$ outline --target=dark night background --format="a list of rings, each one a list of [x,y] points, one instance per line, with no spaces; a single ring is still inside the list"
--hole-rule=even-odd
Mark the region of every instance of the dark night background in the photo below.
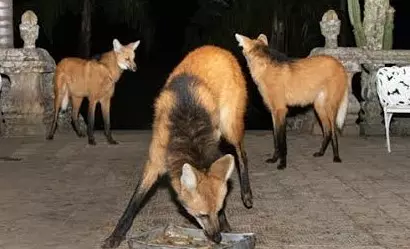
[[[117,38],[124,44],[140,39],[141,43],[136,53],[137,73],[125,72],[117,84],[111,107],[111,120],[113,129],[151,129],[153,102],[169,73],[189,50],[204,44],[215,44],[228,49],[235,54],[243,66],[243,70],[248,77],[249,104],[246,121],[247,129],[271,129],[270,115],[265,108],[254,84],[249,78],[248,71],[234,37],[235,31],[252,37],[264,32],[270,38],[274,35],[271,46],[293,57],[303,57],[308,55],[312,48],[324,45],[324,39],[320,33],[319,21],[326,10],[331,8],[336,10],[342,22],[342,30],[339,39],[340,46],[355,46],[347,11],[346,0],[176,0],[172,1],[162,0],[14,0],[15,47],[22,47],[22,42],[19,36],[18,26],[21,15],[26,9],[32,9],[39,16],[40,36],[37,42],[37,46],[48,50],[57,63],[63,58],[68,56],[89,57],[112,49],[112,39]],[[391,4],[396,10],[393,49],[410,49],[409,26],[410,22],[410,5],[408,0],[390,0]],[[96,129],[102,129],[102,120],[99,108],[97,108],[96,119]],[[282,32],[273,29],[278,22],[283,24]],[[85,119],[87,101],[83,102],[82,113]],[[87,20],[91,20],[85,29],[81,27]],[[91,7],[88,12],[83,12],[86,4]],[[90,34],[90,43],[86,38]]]

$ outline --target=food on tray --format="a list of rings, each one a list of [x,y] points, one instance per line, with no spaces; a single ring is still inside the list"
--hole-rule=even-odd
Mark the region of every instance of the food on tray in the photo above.
[[[179,234],[169,230],[165,232],[165,233],[158,237],[153,238],[149,243],[152,244],[166,245],[179,246],[187,246],[192,247],[198,249],[213,249],[222,247],[227,245],[229,244],[225,243],[215,244],[209,241],[202,238],[198,238],[187,235]]]

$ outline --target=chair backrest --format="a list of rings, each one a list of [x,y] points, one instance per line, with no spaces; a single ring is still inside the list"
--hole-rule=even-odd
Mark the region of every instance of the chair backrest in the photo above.
[[[391,67],[383,67],[378,70],[376,74],[376,83],[377,91],[380,102],[382,106],[410,106],[410,66],[406,66],[402,67],[393,66]]]

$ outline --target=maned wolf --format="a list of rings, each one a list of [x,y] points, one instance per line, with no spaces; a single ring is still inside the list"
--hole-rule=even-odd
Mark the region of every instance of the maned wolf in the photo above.
[[[165,175],[169,176],[172,187],[176,193],[180,202],[187,212],[194,217],[204,230],[208,238],[217,243],[221,241],[220,231],[230,231],[230,226],[226,219],[223,205],[227,191],[227,182],[234,168],[235,158],[230,154],[223,155],[220,149],[220,142],[223,137],[236,148],[240,162],[239,169],[243,202],[249,209],[252,205],[252,195],[249,183],[246,156],[243,149],[244,117],[247,95],[245,81],[238,63],[234,56],[226,50],[212,46],[203,46],[189,53],[177,67],[173,70],[155,103],[155,113],[153,127],[153,132],[148,159],[143,170],[142,176],[126,209],[119,220],[114,231],[104,242],[102,248],[115,248],[121,243],[132,224],[143,199],[159,177]]]
[[[234,34],[237,40],[247,61],[250,72],[259,90],[266,105],[271,112],[274,126],[274,142],[275,150],[272,157],[266,161],[274,163],[280,158],[280,162],[277,168],[282,169],[286,168],[286,157],[287,153],[286,136],[286,115],[288,110],[288,106],[305,106],[313,103],[316,112],[321,122],[324,137],[319,151],[313,154],[316,157],[323,156],[330,141],[332,141],[333,153],[333,162],[342,162],[339,156],[336,126],[341,130],[346,116],[348,105],[348,77],[343,65],[336,59],[330,56],[321,55],[292,60],[277,51],[269,49],[267,37],[262,33],[255,40],[239,34]]]
[[[54,116],[52,124],[46,138],[49,140],[53,139],[57,126],[58,115],[61,109],[66,110],[71,97],[72,109],[72,119],[74,128],[78,136],[82,137],[86,136],[80,130],[78,119],[79,111],[83,98],[87,97],[89,101],[88,116],[88,125],[87,129],[88,137],[88,142],[91,146],[96,144],[93,133],[94,127],[94,116],[97,103],[100,103],[104,121],[104,130],[109,144],[118,144],[112,137],[110,127],[110,103],[115,89],[115,85],[121,76],[124,70],[136,71],[137,67],[134,61],[135,51],[140,44],[140,40],[123,46],[117,39],[113,39],[113,50],[105,53],[101,56],[100,60],[88,60],[72,57],[65,58],[58,63],[54,78],[54,91],[55,95],[54,106]]]

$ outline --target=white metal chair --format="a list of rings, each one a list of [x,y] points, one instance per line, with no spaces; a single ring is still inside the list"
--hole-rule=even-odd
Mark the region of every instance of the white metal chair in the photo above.
[[[410,66],[401,67],[393,66],[391,67],[383,67],[378,70],[376,74],[376,83],[378,96],[384,112],[384,118],[385,124],[387,149],[389,153],[391,152],[390,137],[389,132],[391,119],[394,113],[410,113]]]

